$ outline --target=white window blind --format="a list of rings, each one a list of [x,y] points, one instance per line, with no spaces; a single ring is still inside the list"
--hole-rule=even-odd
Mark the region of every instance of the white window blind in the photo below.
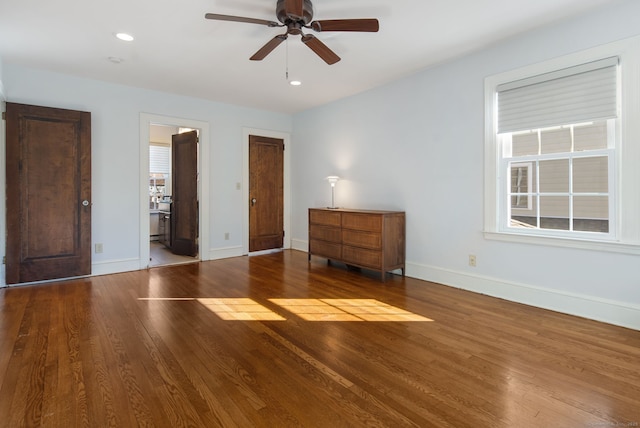
[[[505,133],[556,126],[595,120],[617,118],[617,73],[618,57],[611,57],[564,69],[498,85],[498,133]]]
[[[169,145],[163,145],[151,144],[149,148],[150,150],[149,154],[150,164],[149,172],[152,174],[170,174],[170,159],[171,153]]]

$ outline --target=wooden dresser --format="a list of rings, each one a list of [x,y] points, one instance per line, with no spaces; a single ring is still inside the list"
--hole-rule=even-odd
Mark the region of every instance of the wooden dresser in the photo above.
[[[312,255],[324,257],[330,260],[339,261],[352,266],[380,271],[382,281],[384,281],[386,272],[401,268],[403,277],[405,273],[405,213],[397,211],[388,211],[312,208],[309,212],[309,261]]]

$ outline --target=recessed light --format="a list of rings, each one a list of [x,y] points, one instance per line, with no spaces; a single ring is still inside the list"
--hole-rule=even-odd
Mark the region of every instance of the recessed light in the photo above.
[[[109,58],[108,56],[108,60],[113,63],[118,64],[123,62],[124,60],[123,58],[110,56]]]
[[[297,80],[293,80],[289,82],[291,84],[289,85],[295,86],[299,86],[303,83],[302,82]]]
[[[134,37],[126,33],[116,33],[115,36],[119,39],[125,41],[133,41],[134,39]]]

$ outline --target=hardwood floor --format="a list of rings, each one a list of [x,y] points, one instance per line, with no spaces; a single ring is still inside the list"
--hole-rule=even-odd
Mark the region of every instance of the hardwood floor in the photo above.
[[[309,263],[305,252],[287,252],[182,265],[41,285],[0,289],[0,426],[103,427],[157,426],[232,427],[378,427],[627,427],[640,425],[640,332],[534,308],[414,279],[391,275],[381,284],[377,272],[354,272],[314,257]]]

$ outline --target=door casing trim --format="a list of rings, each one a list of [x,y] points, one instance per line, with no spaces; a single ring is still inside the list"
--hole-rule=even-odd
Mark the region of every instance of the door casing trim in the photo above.
[[[147,269],[150,264],[150,239],[149,235],[150,225],[148,198],[149,156],[150,125],[168,125],[172,126],[199,129],[200,133],[199,139],[198,172],[199,177],[198,186],[199,213],[198,260],[204,261],[209,259],[209,217],[210,203],[209,199],[210,189],[210,132],[209,123],[196,120],[146,113],[141,112],[140,117],[140,193],[139,197],[140,205],[140,220],[139,269]]]
[[[290,229],[291,225],[290,168],[290,153],[291,149],[290,140],[291,138],[289,133],[276,131],[244,127],[242,131],[243,133],[243,141],[242,145],[243,151],[243,201],[242,205],[243,215],[243,229],[242,254],[246,255],[249,254],[249,136],[253,135],[272,138],[282,139],[284,143],[285,149],[283,155],[284,168],[283,175],[284,180],[283,211],[283,222],[285,235],[283,242],[283,248],[287,249],[291,248],[291,233]]]

